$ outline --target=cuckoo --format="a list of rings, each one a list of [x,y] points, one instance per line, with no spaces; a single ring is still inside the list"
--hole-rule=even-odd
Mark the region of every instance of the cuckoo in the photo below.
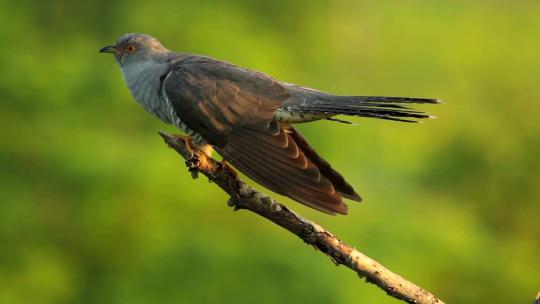
[[[406,122],[417,122],[421,119],[430,118],[428,114],[410,108],[410,104],[438,103],[438,99],[422,98],[368,96],[336,96],[317,90],[280,81],[265,74],[201,55],[169,51],[156,38],[143,34],[126,34],[119,38],[115,44],[103,47],[100,52],[113,54],[120,67],[131,94],[142,107],[166,123],[172,124],[191,136],[193,148],[207,151],[214,150],[237,169],[266,188],[320,211],[330,214],[347,214],[347,205],[343,202],[344,198],[361,202],[360,197],[349,183],[326,160],[321,157],[293,125],[325,119],[340,122],[347,122],[334,117],[340,115],[365,117]]]

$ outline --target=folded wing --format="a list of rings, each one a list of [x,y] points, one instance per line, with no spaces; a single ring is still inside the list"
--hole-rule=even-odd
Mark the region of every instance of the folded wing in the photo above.
[[[227,160],[239,170],[257,182],[271,190],[294,199],[313,208],[331,214],[347,214],[347,206],[343,203],[342,196],[360,201],[360,198],[338,173],[311,148],[300,134],[293,127],[278,124],[274,113],[289,97],[287,90],[277,81],[263,74],[204,57],[191,57],[175,64],[163,84],[164,91],[176,115],[192,130],[199,134],[209,143]]]

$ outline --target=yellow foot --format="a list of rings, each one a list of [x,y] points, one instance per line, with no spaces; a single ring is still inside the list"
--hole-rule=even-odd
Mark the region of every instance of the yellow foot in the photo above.
[[[198,174],[206,158],[204,152],[194,145],[192,141],[192,137],[188,136],[178,136],[185,144],[186,150],[189,152],[190,156],[185,162],[186,166],[188,167],[188,171],[190,172],[193,179],[198,178]]]

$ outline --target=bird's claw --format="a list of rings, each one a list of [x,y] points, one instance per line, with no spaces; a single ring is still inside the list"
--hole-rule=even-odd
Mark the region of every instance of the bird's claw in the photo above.
[[[186,161],[185,163],[188,168],[189,173],[190,172],[193,179],[197,179],[200,168],[201,162],[200,158],[197,154],[193,154],[192,157],[187,160]]]

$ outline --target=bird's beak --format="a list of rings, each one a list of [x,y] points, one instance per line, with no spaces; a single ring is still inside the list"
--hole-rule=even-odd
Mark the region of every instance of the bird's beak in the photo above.
[[[100,49],[99,52],[102,53],[108,53],[117,54],[118,52],[118,51],[115,46],[111,45],[110,46],[106,46]]]

